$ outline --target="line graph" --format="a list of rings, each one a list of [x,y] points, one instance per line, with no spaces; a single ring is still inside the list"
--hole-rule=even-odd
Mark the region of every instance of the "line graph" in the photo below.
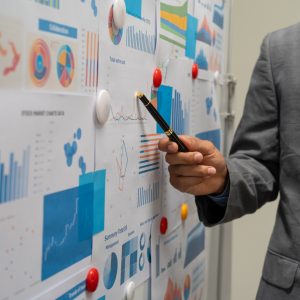
[[[111,105],[110,111],[111,109],[112,120],[120,122],[121,121],[143,121],[147,120],[147,113],[143,107],[139,105],[136,98],[134,98],[131,107],[130,105],[124,106],[123,105],[120,107],[116,109],[112,106]]]
[[[64,234],[61,240],[59,241],[56,240],[55,236],[52,236],[50,242],[46,248],[44,254],[44,260],[47,261],[49,252],[54,248],[58,248],[62,246],[65,242],[76,223],[78,216],[78,198],[76,198],[75,201],[75,209],[73,217],[71,223],[69,223],[65,224],[64,230]]]
[[[118,171],[119,179],[119,183],[118,187],[120,191],[123,191],[124,189],[124,183],[127,171],[128,161],[128,159],[127,148],[124,140],[122,140],[121,144],[121,148],[120,153],[121,151],[119,158],[116,158],[116,162]]]
[[[93,217],[93,205],[94,185],[90,183],[44,196],[43,238],[42,257],[42,280],[45,280],[88,256],[92,253]]]

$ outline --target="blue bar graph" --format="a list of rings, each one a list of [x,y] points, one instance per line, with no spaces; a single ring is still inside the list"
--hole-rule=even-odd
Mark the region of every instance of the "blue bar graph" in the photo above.
[[[153,54],[155,53],[156,43],[156,36],[154,35],[148,34],[146,30],[146,34],[140,30],[136,31],[135,27],[133,26],[129,26],[126,30],[126,46],[146,53]]]
[[[184,105],[182,101],[180,93],[175,89],[172,106],[172,113],[171,122],[171,126],[176,133],[178,134],[182,134],[186,133],[186,125],[185,114]]]
[[[152,184],[147,188],[146,189],[142,187],[138,188],[138,201],[137,206],[138,208],[154,202],[154,201],[159,199],[159,182],[156,182]]]
[[[60,7],[60,0],[35,0],[35,2],[48,6],[54,8],[59,9]]]
[[[29,145],[23,152],[21,165],[15,159],[15,155],[12,151],[9,155],[8,167],[4,162],[1,161],[1,154],[0,157],[0,204],[6,203],[12,201],[28,196],[28,182],[29,172],[30,150]]]

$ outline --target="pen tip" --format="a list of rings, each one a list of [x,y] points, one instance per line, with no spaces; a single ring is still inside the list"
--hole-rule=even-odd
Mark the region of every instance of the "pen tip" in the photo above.
[[[140,92],[136,92],[135,95],[136,97],[140,99],[142,97],[143,97],[144,94]]]

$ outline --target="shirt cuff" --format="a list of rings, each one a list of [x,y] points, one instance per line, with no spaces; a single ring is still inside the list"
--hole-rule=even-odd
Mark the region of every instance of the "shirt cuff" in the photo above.
[[[226,206],[228,201],[230,188],[230,183],[228,179],[225,187],[222,193],[218,194],[212,194],[207,196],[211,199],[209,200],[211,200],[217,204],[224,207]]]

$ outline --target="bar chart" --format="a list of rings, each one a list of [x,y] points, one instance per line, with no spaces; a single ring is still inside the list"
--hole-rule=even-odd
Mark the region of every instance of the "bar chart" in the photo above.
[[[1,152],[0,153],[0,204],[6,203],[12,201],[22,198],[26,197],[28,194],[28,182],[30,159],[30,148],[29,146],[22,152],[22,159],[20,163],[16,158],[15,153],[11,152],[9,156],[8,164],[2,161]]]
[[[60,8],[60,0],[35,0],[35,2],[51,7],[58,9]]]
[[[146,53],[153,54],[155,53],[156,43],[156,36],[151,34],[148,34],[148,32],[143,32],[140,30],[136,30],[135,26],[129,26],[126,30],[126,46]]]
[[[159,199],[159,182],[155,182],[148,186],[148,188],[140,187],[138,189],[138,199],[137,208],[142,207],[154,202],[154,201]]]

